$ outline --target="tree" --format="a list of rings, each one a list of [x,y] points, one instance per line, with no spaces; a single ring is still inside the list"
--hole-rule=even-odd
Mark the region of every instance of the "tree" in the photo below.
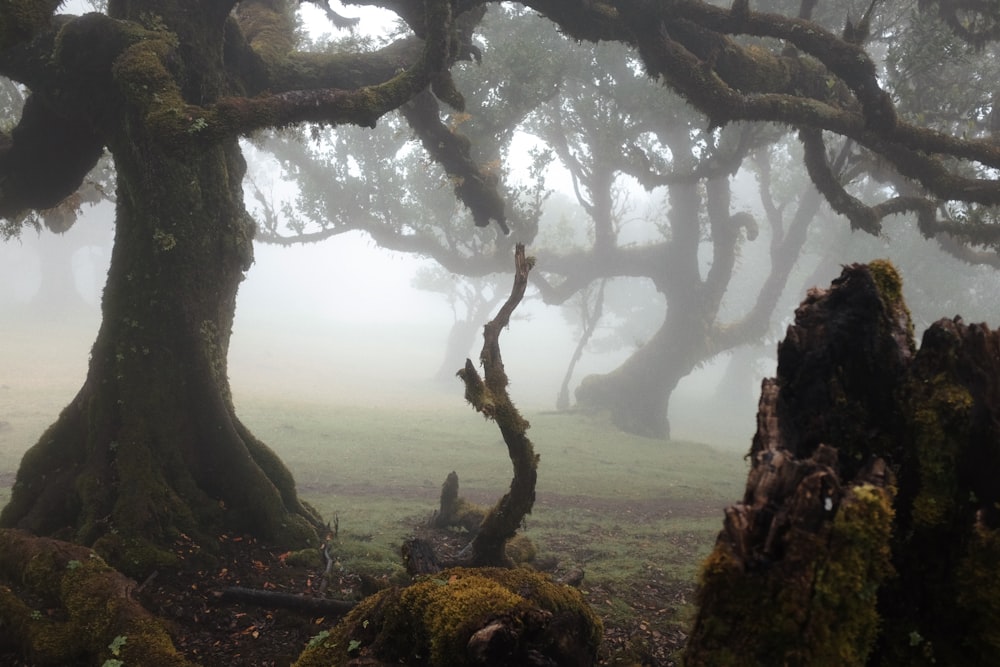
[[[103,318],[84,387],[24,459],[0,523],[93,545],[117,561],[150,560],[149,546],[167,544],[182,532],[209,546],[220,531],[243,531],[290,545],[313,542],[322,523],[314,511],[298,499],[291,475],[271,450],[254,437],[234,414],[225,368],[238,284],[251,263],[254,225],[243,204],[244,165],[237,138],[262,129],[307,121],[369,125],[431,84],[446,90],[448,61],[466,52],[446,2],[408,15],[423,40],[410,36],[372,53],[319,55],[292,52],[294,28],[289,6],[282,2],[111,2],[106,15],[54,16],[58,3],[16,2],[0,24],[0,71],[31,89],[19,122],[0,146],[0,214],[16,220],[25,210],[52,207],[73,193],[107,147],[116,167],[116,240],[102,306]]]
[[[414,33],[371,52],[323,54],[297,52],[290,4],[279,0],[187,0],[109,1],[106,15],[56,16],[56,0],[10,0],[0,21],[0,72],[31,90],[17,125],[0,140],[0,216],[17,220],[27,210],[54,207],[75,191],[106,148],[116,169],[116,241],[88,376],[79,394],[26,457],[0,523],[96,543],[111,551],[188,532],[202,539],[215,530],[247,530],[268,539],[302,543],[314,538],[319,519],[297,499],[291,478],[272,452],[249,433],[233,412],[226,376],[226,356],[238,283],[251,264],[253,224],[247,216],[241,187],[245,166],[236,138],[265,129],[307,123],[372,125],[388,111],[402,107],[432,159],[441,163],[477,224],[505,226],[511,212],[496,192],[497,174],[470,154],[471,142],[440,122],[438,99],[459,107],[463,101],[446,71],[451,63],[477,52],[468,37],[486,5],[374,1],[397,11]],[[1000,152],[984,126],[959,137],[900,113],[865,47],[860,24],[840,36],[808,20],[808,1],[796,17],[753,11],[743,1],[726,8],[691,0],[670,3],[592,2],[580,5],[551,0],[531,0],[524,5],[544,15],[572,39],[618,41],[634,48],[648,76],[659,78],[707,116],[710,130],[742,121],[770,121],[798,128],[810,176],[831,205],[857,228],[875,232],[885,216],[914,211],[923,234],[948,233],[955,241],[995,251],[998,236],[990,208],[1000,202]],[[872,204],[849,192],[829,162],[826,148],[832,134],[847,137],[908,186],[888,183]],[[995,31],[961,24],[971,42],[986,46]],[[955,18],[957,3],[921,3]],[[989,25],[996,18],[987,7],[968,10]]]

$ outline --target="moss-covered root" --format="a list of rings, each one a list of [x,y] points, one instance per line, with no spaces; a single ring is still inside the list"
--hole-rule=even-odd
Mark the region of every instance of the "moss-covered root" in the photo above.
[[[163,626],[131,596],[135,583],[109,566],[89,549],[61,541],[33,536],[19,530],[0,530],[0,627],[21,641],[27,660],[37,665],[102,664],[117,660],[126,665],[143,665],[147,667],[195,667],[177,652]]]
[[[366,599],[331,631],[315,636],[294,667],[323,667],[367,664],[448,665],[454,667],[481,665],[551,665],[583,667],[594,664],[603,631],[601,623],[576,589],[555,583],[543,575],[529,569],[480,568],[472,569],[454,568],[423,579],[408,587],[388,589]]]

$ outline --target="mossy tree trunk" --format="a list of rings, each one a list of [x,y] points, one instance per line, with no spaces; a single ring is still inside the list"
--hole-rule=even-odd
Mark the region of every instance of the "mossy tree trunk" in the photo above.
[[[244,531],[270,541],[303,545],[315,540],[320,518],[297,499],[292,476],[273,452],[255,438],[235,417],[227,375],[227,358],[238,286],[251,263],[254,226],[244,207],[242,189],[245,165],[235,137],[180,143],[149,118],[147,90],[128,90],[127,69],[153,77],[162,73],[156,62],[115,60],[120,86],[94,92],[121,103],[103,109],[107,144],[115,160],[117,183],[116,238],[102,304],[102,321],[83,388],[22,461],[10,502],[0,517],[0,524],[95,545],[118,562],[143,561],[143,546],[168,544],[183,532],[210,546],[219,531]],[[183,60],[177,86],[186,98],[209,104],[223,92],[222,32],[228,15],[212,2],[182,10],[173,2],[157,7],[185,47],[173,54]],[[119,18],[140,20],[127,3],[111,3]],[[154,52],[169,40],[152,37],[136,42]],[[110,25],[95,18],[97,28]]]
[[[715,354],[712,342],[713,329],[720,304],[733,273],[742,218],[729,214],[730,193],[728,179],[719,177],[705,180],[704,201],[698,184],[673,184],[669,189],[670,239],[656,248],[649,275],[666,300],[667,310],[665,319],[659,330],[616,369],[607,374],[587,376],[575,392],[580,405],[610,410],[614,423],[625,431],[649,437],[669,437],[668,405],[670,396],[679,382],[701,363]],[[713,265],[704,275],[697,259],[703,236],[701,224],[702,212],[707,212],[710,218]],[[693,152],[690,140],[685,137],[670,144],[677,151]]]
[[[670,438],[670,428],[668,414],[670,397],[680,381],[689,374],[705,356],[701,351],[706,346],[708,332],[704,330],[692,332],[683,315],[668,314],[666,320],[652,338],[625,360],[619,367],[607,374],[586,376],[575,392],[578,405],[609,410],[614,424],[623,431],[649,437]]]
[[[698,614],[686,652],[686,665],[927,666],[934,664],[1000,664],[1000,640],[994,623],[1000,612],[1000,518],[996,480],[1000,471],[1000,332],[950,319],[936,322],[925,334],[917,352],[898,276],[887,262],[848,266],[828,290],[811,290],[778,350],[778,376],[763,383],[746,493],[742,501],[727,509],[723,532],[703,567]]]
[[[272,452],[249,433],[234,415],[227,375],[227,356],[238,286],[252,259],[253,224],[243,209],[241,183],[244,165],[235,141],[174,156],[151,137],[131,135],[131,141],[114,149],[119,178],[116,242],[102,305],[103,317],[83,389],[25,458],[2,522],[50,535],[67,529],[67,537],[89,544],[103,534],[134,535],[164,544],[179,531],[204,537],[207,531],[232,530],[251,532],[265,539],[304,543],[313,537],[318,518],[297,501],[292,477]]]
[[[429,87],[449,89],[448,65],[470,49],[453,25],[450,3],[432,0],[404,13],[422,39],[406,36],[378,51],[350,54],[295,53],[294,3],[281,0],[191,2],[182,0],[108,1],[107,13],[53,18],[54,5],[31,5],[30,22],[0,32],[0,63],[5,73],[32,89],[16,128],[0,142],[0,214],[14,220],[24,209],[52,207],[74,192],[106,149],[114,156],[117,178],[116,237],[102,307],[102,321],[83,388],[39,442],[26,453],[0,524],[90,544],[132,573],[170,556],[163,551],[181,532],[210,548],[220,531],[239,531],[288,546],[303,546],[316,540],[320,518],[297,499],[290,471],[235,417],[227,375],[227,358],[238,286],[251,263],[254,226],[244,206],[242,184],[245,168],[237,138],[260,130],[308,122],[368,126]]]

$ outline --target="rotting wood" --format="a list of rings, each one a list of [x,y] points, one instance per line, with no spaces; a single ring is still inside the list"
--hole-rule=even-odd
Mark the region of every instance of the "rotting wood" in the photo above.
[[[219,603],[236,602],[271,608],[280,608],[312,614],[328,616],[333,615],[340,616],[346,614],[356,606],[356,602],[341,600],[320,598],[304,595],[240,587],[229,587],[213,595]]]

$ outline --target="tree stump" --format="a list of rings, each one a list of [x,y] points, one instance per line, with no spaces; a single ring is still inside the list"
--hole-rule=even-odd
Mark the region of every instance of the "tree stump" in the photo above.
[[[810,290],[778,350],[778,377],[763,381],[746,491],[742,500],[726,510],[723,530],[702,569],[698,613],[686,652],[686,665],[865,665],[1000,664],[1000,532],[1000,486],[1000,334],[983,325],[966,326],[960,319],[938,321],[927,331],[917,352],[898,274],[888,262],[848,266],[828,290]]]

